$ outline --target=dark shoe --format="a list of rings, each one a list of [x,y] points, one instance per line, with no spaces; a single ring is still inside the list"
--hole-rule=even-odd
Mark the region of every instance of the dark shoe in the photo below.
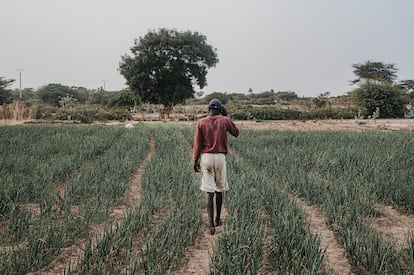
[[[213,226],[211,227],[210,228],[210,234],[213,235],[215,234],[215,227]]]
[[[216,219],[215,222],[216,226],[218,226],[222,225],[222,223],[221,219]]]

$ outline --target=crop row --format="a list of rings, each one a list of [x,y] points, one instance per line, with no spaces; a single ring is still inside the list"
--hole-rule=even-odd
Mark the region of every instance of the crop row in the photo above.
[[[174,270],[180,267],[180,261],[183,257],[186,249],[194,240],[201,225],[201,217],[200,213],[203,206],[203,201],[195,176],[192,172],[189,151],[191,144],[186,141],[183,133],[187,132],[188,128],[180,130],[166,126],[158,126],[152,129],[152,134],[156,139],[155,151],[142,176],[142,194],[141,203],[136,207],[130,210],[123,221],[116,229],[107,231],[99,240],[95,247],[89,247],[85,252],[85,258],[78,270],[67,271],[76,273],[137,274],[163,274]]]
[[[5,165],[0,168],[10,177],[2,177],[1,186],[2,197],[6,199],[2,212],[2,227],[0,232],[1,256],[0,260],[3,264],[0,273],[19,273],[41,269],[51,262],[60,252],[62,248],[72,245],[76,240],[89,234],[89,228],[107,219],[110,209],[121,203],[128,182],[136,163],[142,160],[148,148],[149,132],[145,129],[138,129],[133,133],[121,127],[66,127],[20,128],[6,127],[0,129],[15,141],[20,140],[20,147],[12,145],[17,143],[7,143],[2,147],[8,157],[13,155],[10,151],[14,150],[13,160],[19,163],[25,163],[27,157],[37,160],[31,166],[23,170]],[[23,196],[15,196],[16,186],[21,186]],[[65,171],[60,177],[50,176],[55,171]],[[20,132],[24,133],[26,140],[23,142],[15,136],[21,136]],[[56,192],[57,187],[65,189],[64,194]],[[39,214],[33,209],[40,208]],[[13,131],[17,131],[17,135],[13,136]],[[2,158],[2,163],[8,162]],[[25,180],[20,182],[16,178]]]
[[[65,267],[66,274],[160,274],[173,273],[180,268],[185,252],[199,234],[208,234],[201,215],[205,210],[203,194],[198,188],[199,178],[192,170],[191,155],[194,127],[159,123],[152,125],[137,125],[132,129],[116,126],[32,126],[0,127],[1,168],[0,257],[0,273],[25,273],[30,271],[47,270],[62,250],[82,241],[86,244],[78,264]],[[211,272],[215,274],[259,274],[276,272],[280,274],[328,274],[332,271],[324,264],[325,250],[321,248],[319,236],[313,235],[300,207],[296,204],[295,197],[300,197],[321,209],[326,215],[327,223],[345,249],[355,272],[359,274],[412,273],[414,269],[414,235],[402,250],[380,235],[370,221],[378,215],[374,206],[379,203],[393,205],[408,213],[413,213],[412,162],[413,143],[410,133],[400,132],[299,132],[255,131],[243,129],[239,137],[229,139],[231,149],[227,159],[230,190],[225,193],[224,202],[228,213],[211,258]],[[131,206],[126,199],[133,176],[141,179],[139,202]],[[123,219],[118,222],[111,221],[111,213],[116,206],[125,209]],[[140,175],[132,175],[141,164],[145,168]],[[155,148],[150,148],[151,139],[155,141]],[[153,149],[151,159],[145,159]],[[92,228],[105,228],[98,232]],[[38,213],[32,209],[39,207]]]
[[[264,167],[268,174],[279,187],[306,199],[309,203],[317,205],[326,213],[328,226],[333,229],[337,237],[345,248],[356,272],[377,274],[413,272],[414,265],[412,235],[404,249],[393,247],[392,240],[384,239],[375,229],[369,220],[378,216],[374,206],[378,203],[391,204],[410,213],[413,213],[414,190],[412,186],[413,171],[411,167],[413,147],[411,133],[403,132],[394,133],[374,132],[303,132],[299,133],[267,131],[247,131],[244,137],[233,144],[234,148],[246,159],[260,167]],[[259,139],[261,146],[256,146]]]

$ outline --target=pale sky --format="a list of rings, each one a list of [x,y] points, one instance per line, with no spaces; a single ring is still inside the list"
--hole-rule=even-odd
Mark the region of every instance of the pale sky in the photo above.
[[[163,28],[175,29],[179,31],[196,31],[206,36],[209,44],[216,48],[220,60],[216,67],[209,70],[205,92],[247,93],[250,87],[255,93],[269,90],[280,91],[294,91],[300,96],[316,96],[324,92],[330,92],[332,96],[341,95],[354,88],[348,84],[354,77],[352,64],[365,62],[369,60],[395,64],[398,70],[398,80],[414,79],[414,15],[414,0],[404,0],[212,0],[207,1],[193,0],[148,0],[0,0],[0,76],[16,80],[11,88],[19,88],[19,69],[21,69],[22,88],[37,88],[50,83],[59,83],[70,86],[81,86],[92,90],[104,85],[107,90],[119,90],[126,87],[124,78],[117,69],[122,55],[129,54],[135,39],[144,36],[148,31]]]

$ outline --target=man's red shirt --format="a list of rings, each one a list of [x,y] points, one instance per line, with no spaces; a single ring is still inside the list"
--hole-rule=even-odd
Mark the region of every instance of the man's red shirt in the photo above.
[[[227,154],[227,131],[231,134],[236,137],[239,135],[239,131],[233,121],[229,117],[220,115],[214,116],[209,116],[199,120],[197,123],[195,132],[193,154],[193,161],[197,161],[202,153],[222,153]]]

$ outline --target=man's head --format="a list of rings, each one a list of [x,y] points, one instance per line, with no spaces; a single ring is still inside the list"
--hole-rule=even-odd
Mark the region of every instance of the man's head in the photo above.
[[[221,113],[222,105],[221,101],[217,99],[213,99],[209,101],[208,108],[211,114],[214,115],[219,115]]]
[[[209,102],[208,106],[209,110],[212,109],[220,109],[222,105],[221,101],[218,99],[211,99]]]

